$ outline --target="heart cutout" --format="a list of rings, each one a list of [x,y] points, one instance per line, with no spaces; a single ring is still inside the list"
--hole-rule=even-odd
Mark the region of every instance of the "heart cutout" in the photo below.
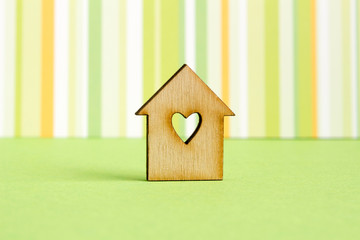
[[[172,116],[172,125],[175,131],[182,141],[187,145],[196,134],[200,127],[201,123],[201,116],[199,113],[195,112],[196,113],[193,113],[187,117],[180,113],[174,113]]]

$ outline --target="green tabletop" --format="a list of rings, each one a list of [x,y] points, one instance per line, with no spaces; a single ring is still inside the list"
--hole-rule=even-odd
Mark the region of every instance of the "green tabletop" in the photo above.
[[[136,139],[1,139],[0,146],[0,240],[33,239],[45,240],[64,239],[260,239],[317,239],[342,239],[360,239],[360,141],[320,140],[226,140],[224,148],[224,181],[149,182],[145,181],[145,141]]]

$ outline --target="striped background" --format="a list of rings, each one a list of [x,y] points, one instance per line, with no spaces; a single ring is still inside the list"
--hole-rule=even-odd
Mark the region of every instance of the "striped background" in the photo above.
[[[191,66],[207,84],[229,105],[237,115],[226,120],[225,137],[316,137],[325,138],[334,137],[357,138],[360,133],[360,121],[359,4],[356,0],[149,0],[0,0],[0,137],[119,137],[140,137],[144,135],[144,119],[133,114],[184,62]],[[185,132],[185,126],[178,126]]]

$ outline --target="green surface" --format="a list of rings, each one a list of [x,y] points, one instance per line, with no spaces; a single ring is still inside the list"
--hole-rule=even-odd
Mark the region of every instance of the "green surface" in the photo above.
[[[145,182],[145,140],[110,139],[106,140],[94,139],[87,140],[73,139],[66,140],[16,139],[2,139],[0,143],[0,239],[68,239],[250,239],[360,239],[360,141],[337,141],[233,140],[225,141],[224,181],[168,182]]]

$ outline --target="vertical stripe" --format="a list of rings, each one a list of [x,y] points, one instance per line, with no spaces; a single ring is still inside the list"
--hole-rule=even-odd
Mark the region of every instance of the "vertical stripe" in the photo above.
[[[313,136],[313,111],[312,109],[314,100],[312,95],[313,91],[312,74],[312,34],[312,0],[296,0],[295,9],[295,23],[296,27],[295,40],[295,47],[296,51],[295,60],[295,69],[297,98],[296,102],[297,114],[297,136],[302,137],[309,137]]]
[[[247,61],[248,57],[247,50],[247,39],[248,35],[247,22],[247,0],[243,0],[239,1],[235,0],[230,0],[229,5],[230,9],[229,14],[229,46],[230,50],[229,52],[230,62],[229,67],[230,87],[230,106],[237,116],[230,118],[230,137],[239,137],[244,138],[248,136],[248,84],[247,80],[248,76],[248,66]]]
[[[249,70],[248,77],[249,84],[248,88],[249,94],[249,135],[253,137],[265,137],[265,87],[264,89],[265,81],[265,64],[264,57],[265,51],[264,34],[265,30],[264,23],[265,25],[264,12],[264,0],[253,0],[248,2],[248,27],[249,49],[248,56]]]
[[[331,97],[330,101],[331,105],[331,137],[342,137],[344,128],[343,127],[344,120],[343,111],[343,87],[342,80],[343,76],[342,55],[343,50],[342,45],[343,37],[341,33],[341,0],[330,0],[330,12],[331,16],[330,21],[331,28],[330,29],[330,58],[331,60],[330,65]]]
[[[161,62],[161,83],[163,83],[169,79],[178,69],[182,65],[178,62],[179,56],[179,38],[178,34],[179,18],[179,4],[178,0],[171,0],[173,1],[165,0],[161,0]],[[188,16],[192,18],[194,16]]]
[[[54,0],[42,0],[42,36],[41,47],[42,45],[41,54],[42,52],[41,77],[41,137],[53,137],[53,117],[54,113],[53,109],[54,99]]]
[[[206,53],[207,47],[207,32],[206,34],[207,28],[207,5],[207,1],[205,0],[198,0],[194,3],[196,4],[195,8],[196,24],[195,28],[196,30],[195,36],[196,46],[196,61],[195,59],[196,65],[196,71],[198,76],[205,82],[207,82],[207,51]]]
[[[88,0],[77,0],[76,15],[76,30],[77,34],[76,43],[76,56],[77,54],[76,63],[76,103],[75,110],[76,108],[75,127],[75,135],[78,137],[84,137],[88,136],[88,85],[89,63],[88,59],[89,55],[89,44],[88,40],[89,32],[89,4]]]
[[[208,1],[207,8],[207,36],[208,42],[207,46],[208,66],[207,70],[208,82],[209,87],[220,97],[222,92],[221,85],[221,24],[221,0],[214,0],[212,1]]]
[[[229,83],[229,4],[228,0],[223,0],[221,8],[222,10],[222,58],[221,56],[222,62],[222,100],[226,103],[224,104],[229,104],[230,101],[229,96],[229,92],[230,88]],[[224,131],[224,135],[225,137],[229,137],[230,133],[229,119],[227,116],[225,119]]]
[[[76,73],[77,75],[76,62],[78,57],[76,53],[77,53],[76,42],[78,36],[76,31],[77,19],[77,5],[80,0],[69,1],[69,19],[68,23],[69,33],[69,48],[68,52],[69,56],[68,60],[69,70],[68,93],[69,97],[68,102],[68,137],[75,137],[76,115],[76,86],[77,82]]]
[[[342,44],[343,50],[342,55],[342,59],[343,72],[342,76],[343,86],[343,112],[339,114],[343,114],[344,118],[343,126],[344,130],[343,135],[345,137],[352,137],[352,123],[351,102],[352,98],[351,83],[351,62],[350,56],[351,52],[350,29],[350,24],[351,24],[350,20],[351,16],[350,9],[350,0],[342,0],[341,2],[342,18],[342,22],[341,26],[342,30],[342,37],[343,35]]]
[[[312,68],[312,109],[312,137],[317,137],[318,132],[317,125],[317,79],[316,52],[316,1],[318,0],[312,0],[311,5],[311,52],[312,52],[311,56],[312,62],[311,60]]]
[[[148,100],[155,92],[155,35],[155,18],[160,16],[156,16],[155,7],[155,2],[159,2],[159,0],[149,0],[144,2],[144,18],[143,22],[144,30],[143,37],[144,51],[144,55],[143,59],[144,63],[144,68],[143,91],[144,93],[143,98],[144,102]]]
[[[357,109],[357,99],[358,95],[357,82],[357,60],[358,62],[357,55],[358,50],[357,39],[357,0],[351,0],[349,8],[350,8],[350,47],[351,69],[351,96],[351,115],[352,113],[351,122],[351,129],[352,127],[351,136],[355,139],[358,135],[358,128],[357,124],[358,120]]]
[[[266,137],[279,137],[279,75],[278,36],[278,0],[267,0],[265,7],[265,72],[266,76],[265,81],[266,123]]]
[[[240,1],[234,0],[230,0],[229,3],[229,49],[232,49],[229,53],[230,62],[229,63],[229,78],[231,87],[230,90],[230,104],[231,108],[236,115],[230,118],[230,127],[231,125],[230,137],[240,137],[240,113],[239,115],[240,107],[240,92],[239,63],[241,54],[239,51],[240,45],[239,37],[240,39],[239,26],[240,22],[239,19],[240,17],[239,10]]]
[[[101,65],[102,72],[101,103],[101,124],[102,136],[107,137],[118,137],[120,132],[119,127],[119,92],[120,88],[119,83],[119,63],[120,65],[119,56],[120,51],[119,48],[119,34],[120,29],[119,24],[120,24],[119,17],[120,6],[117,0],[102,1],[102,18],[101,23],[102,35],[101,45],[102,53],[102,67]]]
[[[22,21],[23,17],[23,4],[22,0],[17,0],[16,5],[16,60],[15,87],[15,131],[14,135],[18,138],[21,134],[21,98],[22,66],[22,35],[23,37],[22,31],[23,25]]]
[[[356,29],[357,31],[356,35],[357,37],[356,41],[357,47],[357,94],[357,115],[358,133],[358,138],[360,135],[360,59],[360,35],[360,4],[357,0],[356,5],[356,14],[357,18],[356,21],[357,25]]]
[[[120,31],[119,42],[119,74],[120,74],[119,78],[120,84],[119,89],[120,87],[119,106],[119,134],[122,138],[126,136],[126,0],[120,0],[120,5],[119,20],[120,22],[119,27]]]
[[[240,110],[237,114],[239,115],[240,125],[240,137],[244,138],[248,137],[248,118],[249,120],[248,112],[249,114],[248,107],[248,13],[247,9],[248,1],[246,0],[241,0],[238,5],[239,17],[240,22],[238,27],[239,27],[239,58],[239,83],[240,91],[239,89],[240,101]]]
[[[185,0],[179,0],[179,41],[179,64],[182,65],[185,63],[185,18],[186,20],[185,11]]]
[[[4,97],[4,130],[3,132],[5,137],[14,137],[15,115],[15,70],[16,38],[16,1],[6,1],[6,9],[5,42],[4,42],[6,47],[5,52],[5,74]]]
[[[4,136],[4,132],[5,112],[5,61],[6,55],[5,56],[6,51],[5,42],[6,33],[5,35],[6,23],[6,5],[5,0],[0,0],[0,54],[0,66],[0,137]]]
[[[195,21],[195,1],[193,0],[185,0],[185,60],[186,64],[196,72],[196,31],[195,26],[196,28]]]
[[[196,51],[196,46],[197,48],[196,41],[196,8],[195,1],[193,0],[185,0],[185,61],[188,66],[194,71],[197,72]],[[196,123],[194,119],[190,119],[192,120],[186,122],[185,129],[185,135],[182,136],[190,136],[195,128]]]
[[[279,80],[280,90],[279,94],[280,112],[280,117],[279,121],[280,129],[280,136],[284,138],[292,138],[295,136],[294,115],[294,46],[294,39],[293,34],[294,30],[293,11],[293,1],[285,0],[280,0],[279,3],[279,71]]]
[[[318,138],[326,138],[330,137],[330,95],[330,55],[329,53],[330,49],[329,45],[330,37],[329,33],[330,27],[329,4],[328,0],[317,0],[316,14],[317,16],[316,29],[317,39],[316,37],[317,53],[317,75],[318,83],[317,81],[318,115]]]
[[[161,0],[155,0],[154,13],[154,42],[155,65],[155,80],[154,91],[157,91],[161,86],[163,81],[166,81],[162,79],[161,71],[162,67],[161,56],[162,48],[161,50],[162,42],[162,37],[161,30],[162,32],[161,19],[161,15],[162,17],[161,10],[162,7]]]
[[[69,76],[69,67],[68,63],[69,59],[69,0],[55,0],[55,56],[54,63],[55,61],[54,80],[54,137],[68,137],[68,108],[69,94],[68,90]]]
[[[142,137],[142,119],[134,114],[142,103],[143,95],[143,88],[142,84],[143,74],[143,25],[143,6],[141,0],[133,0],[127,2],[126,36],[127,50],[126,57],[127,55],[127,67],[126,71],[127,77],[126,87],[127,91],[126,107],[127,121],[127,137]]]
[[[99,137],[101,133],[101,0],[89,0],[89,94],[89,110],[88,129],[90,137]]]
[[[41,110],[41,55],[42,48],[41,35],[41,29],[42,9],[41,0],[35,0],[31,1],[23,1],[22,32],[22,61],[21,65],[22,69],[21,82],[21,135],[27,137],[36,137],[40,136]]]

